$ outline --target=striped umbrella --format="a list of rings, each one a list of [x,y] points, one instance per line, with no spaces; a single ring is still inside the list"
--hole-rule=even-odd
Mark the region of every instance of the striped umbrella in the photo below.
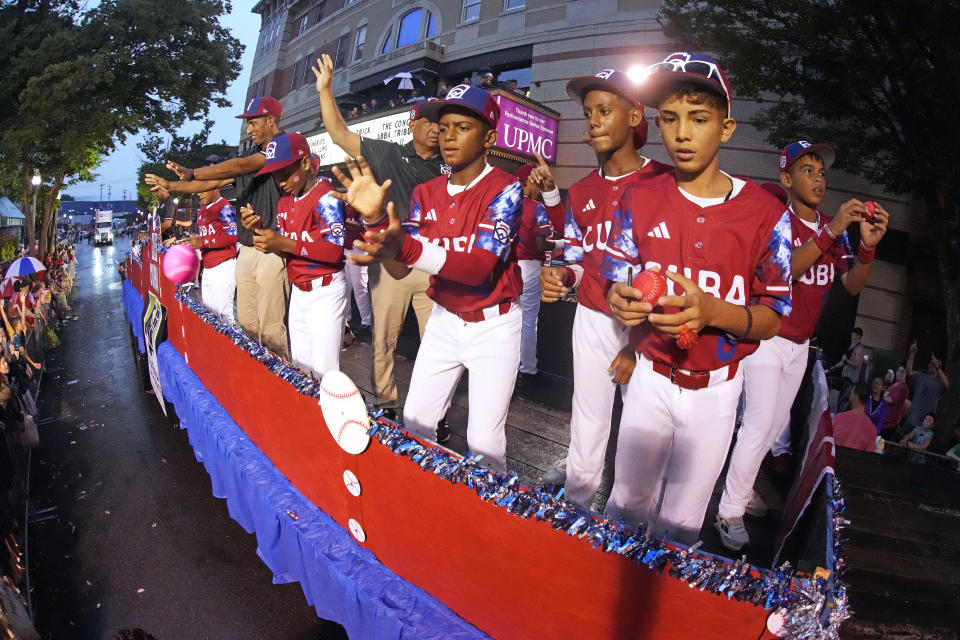
[[[8,277],[3,279],[0,283],[0,298],[7,298],[12,296],[14,292],[14,283],[19,279],[14,277]]]
[[[31,257],[22,257],[13,261],[6,272],[5,277],[21,277],[28,274],[31,274],[46,270],[46,268],[38,259]]]

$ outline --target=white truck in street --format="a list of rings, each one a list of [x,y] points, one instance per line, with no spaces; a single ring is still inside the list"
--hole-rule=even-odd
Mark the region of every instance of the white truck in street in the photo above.
[[[96,210],[94,218],[94,244],[98,246],[104,244],[113,244],[113,210]]]

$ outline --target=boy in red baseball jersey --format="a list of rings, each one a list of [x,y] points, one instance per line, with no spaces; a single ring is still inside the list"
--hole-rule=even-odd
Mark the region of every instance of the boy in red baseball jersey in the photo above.
[[[645,103],[658,106],[657,124],[665,147],[675,165],[675,175],[666,174],[629,188],[615,214],[603,264],[604,276],[612,282],[606,298],[615,317],[632,329],[630,341],[639,353],[638,364],[625,392],[615,466],[615,482],[605,512],[630,522],[645,521],[654,533],[685,544],[696,542],[716,479],[722,469],[732,434],[742,379],[739,362],[757,348],[758,340],[770,338],[780,329],[780,316],[790,312],[790,219],[779,202],[754,183],[729,176],[718,168],[718,148],[732,136],[737,122],[729,116],[730,90],[723,72],[714,60],[697,54],[676,53],[650,68],[641,92]],[[642,293],[628,284],[634,269],[659,269],[668,279],[667,294],[652,304],[641,301]],[[677,339],[683,331],[699,333],[699,340],[682,348]],[[663,503],[657,508],[662,479]]]
[[[614,212],[619,207],[621,196],[628,187],[672,171],[672,167],[641,156],[638,150],[646,141],[647,124],[633,84],[627,74],[607,68],[596,75],[574,78],[567,83],[567,94],[583,107],[589,147],[602,159],[602,166],[572,185],[569,190],[564,221],[564,257],[567,267],[546,267],[541,276],[542,300],[550,302],[557,300],[571,288],[578,288],[578,303],[572,333],[574,384],[572,404],[570,445],[562,473],[548,471],[543,478],[545,483],[565,483],[566,496],[587,508],[591,506],[602,475],[617,385],[628,383],[635,365],[634,351],[628,344],[629,331],[610,315],[606,300],[607,281],[603,277],[601,266]],[[545,182],[543,197],[556,218],[556,209],[562,210],[559,193],[544,162],[538,172]]]
[[[234,324],[234,298],[236,289],[235,272],[237,249],[237,223],[235,209],[216,189],[197,194],[204,206],[199,210],[197,222],[200,235],[187,238],[181,242],[201,251],[203,270],[201,286],[201,294],[204,305],[219,316],[226,324]]]
[[[847,200],[833,219],[817,209],[825,195],[826,173],[834,161],[835,153],[828,145],[797,141],[784,148],[779,157],[780,183],[790,192],[789,214],[792,236],[792,313],[783,319],[777,336],[763,342],[743,364],[744,386],[746,401],[743,420],[730,461],[715,524],[724,545],[736,551],[749,543],[749,535],[743,523],[744,514],[764,516],[765,506],[753,498],[753,485],[764,456],[779,435],[786,440],[784,450],[789,451],[790,410],[806,369],[809,343],[836,276],[851,295],[857,295],[867,283],[876,246],[885,233],[889,216],[881,206],[875,204],[876,222],[869,222],[866,204],[856,199]],[[861,242],[855,262],[850,248],[846,230],[853,222],[860,225]]]
[[[486,163],[486,150],[495,143],[499,106],[487,91],[461,84],[450,91],[445,99],[420,106],[423,115],[438,121],[440,149],[444,162],[451,167],[451,173],[419,185],[413,190],[409,215],[401,226],[391,203],[384,207],[389,180],[378,186],[362,158],[348,164],[352,178],[334,172],[348,190],[341,197],[362,214],[369,241],[355,244],[366,256],[351,255],[349,259],[360,263],[382,261],[400,277],[412,267],[431,274],[428,296],[436,303],[424,333],[404,407],[404,424],[408,429],[435,439],[437,424],[451,400],[462,371],[470,370],[467,444],[474,454],[482,454],[489,467],[506,470],[505,422],[519,363],[522,314],[516,302],[522,286],[513,245],[520,225],[522,189],[514,177]]]
[[[338,370],[340,349],[348,298],[346,280],[343,272],[344,256],[344,206],[335,196],[330,182],[317,177],[306,138],[298,133],[287,133],[276,137],[264,149],[268,161],[257,175],[272,173],[283,191],[278,207],[278,231],[261,228],[259,215],[247,206],[242,209],[242,224],[254,232],[254,247],[261,252],[272,252],[282,256],[286,262],[287,277],[292,286],[288,315],[288,327],[292,359],[296,365],[320,378],[328,371]]]
[[[521,353],[517,383],[521,386],[532,385],[538,372],[537,363],[537,337],[538,317],[541,299],[539,281],[545,251],[553,249],[554,243],[547,239],[551,234],[551,225],[544,205],[539,202],[540,190],[534,179],[530,177],[537,164],[529,163],[518,168],[515,176],[523,187],[523,202],[522,217],[516,245],[516,255],[522,278],[522,292],[518,300],[522,313]]]

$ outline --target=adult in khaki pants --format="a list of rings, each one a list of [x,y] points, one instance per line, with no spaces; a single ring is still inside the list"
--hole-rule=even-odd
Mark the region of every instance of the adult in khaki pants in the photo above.
[[[354,158],[363,155],[378,181],[391,180],[389,195],[401,220],[407,217],[413,187],[448,172],[439,155],[437,124],[419,114],[419,102],[411,108],[409,126],[414,139],[406,144],[402,144],[362,137],[348,128],[336,104],[331,86],[334,71],[332,59],[325,53],[312,69],[317,79],[316,86],[320,100],[323,121],[333,142]],[[398,393],[394,377],[394,355],[399,334],[409,306],[413,304],[422,337],[433,303],[426,295],[430,276],[415,270],[399,280],[392,277],[379,265],[371,265],[369,271],[369,287],[372,299],[374,360],[372,380],[378,406],[391,411],[391,417],[397,418]],[[444,422],[438,430],[438,439],[442,442],[450,438]]]
[[[281,104],[271,96],[253,97],[243,114],[235,117],[246,119],[246,130],[258,149],[245,156],[228,160],[209,166],[192,170],[169,160],[166,166],[181,179],[177,182],[169,182],[154,174],[147,174],[145,181],[156,189],[197,193],[234,183],[237,207],[249,205],[260,215],[263,228],[277,230],[277,207],[281,191],[270,175],[255,176],[272,155],[271,140],[281,133],[278,122],[282,114]],[[290,355],[287,333],[284,321],[289,293],[284,260],[277,255],[260,253],[253,248],[253,232],[240,226],[238,230],[238,251],[235,276],[237,287],[237,320],[245,332],[277,355],[289,361]]]

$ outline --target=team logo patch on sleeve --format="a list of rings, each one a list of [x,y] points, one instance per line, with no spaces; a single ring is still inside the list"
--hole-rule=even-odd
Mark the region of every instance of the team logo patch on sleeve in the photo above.
[[[495,225],[493,231],[493,238],[499,242],[504,243],[508,241],[510,234],[510,226],[505,222],[501,220],[498,220]]]
[[[343,224],[337,222],[330,225],[330,231],[331,235],[335,237],[339,237],[343,236],[344,232],[344,228]]]

